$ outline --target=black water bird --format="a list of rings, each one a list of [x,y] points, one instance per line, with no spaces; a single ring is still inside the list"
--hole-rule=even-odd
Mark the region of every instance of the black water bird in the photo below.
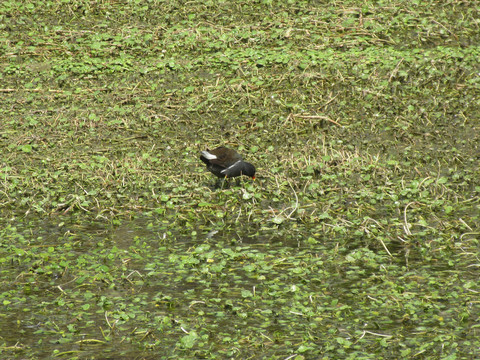
[[[221,178],[231,178],[245,175],[255,179],[256,168],[250,163],[243,161],[242,156],[235,151],[236,150],[229,149],[223,146],[221,146],[213,150],[202,151],[200,158],[206,165],[208,170],[218,177]]]

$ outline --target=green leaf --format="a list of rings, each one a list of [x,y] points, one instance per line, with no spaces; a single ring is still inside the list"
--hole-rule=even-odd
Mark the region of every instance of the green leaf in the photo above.
[[[24,152],[27,153],[31,153],[32,151],[32,145],[27,144],[19,146],[19,149]]]
[[[278,225],[282,224],[285,220],[285,218],[281,216],[276,216],[270,220],[272,221],[272,222]]]
[[[181,339],[181,343],[185,348],[190,349],[194,346],[198,337],[197,333],[195,331],[191,331],[188,335],[182,337]]]

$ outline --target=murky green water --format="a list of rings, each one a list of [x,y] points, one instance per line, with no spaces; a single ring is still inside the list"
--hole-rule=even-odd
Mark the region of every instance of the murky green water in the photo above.
[[[414,349],[419,345],[418,338],[435,343],[436,338],[447,339],[454,335],[457,343],[472,341],[477,336],[475,322],[478,309],[476,271],[477,266],[466,247],[473,237],[465,233],[462,246],[453,242],[450,248],[434,249],[425,255],[414,249],[415,245],[390,247],[391,257],[380,247],[368,249],[356,238],[330,238],[308,235],[305,228],[297,229],[290,239],[278,235],[279,231],[257,229],[237,231],[199,232],[195,235],[172,231],[153,218],[136,219],[113,226],[98,221],[79,226],[80,218],[53,218],[41,221],[28,218],[15,218],[16,227],[4,227],[2,231],[2,292],[3,312],[0,331],[5,345],[1,351],[8,356],[46,358],[52,356],[90,358],[140,358],[171,357],[195,354],[265,355],[286,354],[305,342],[325,348],[341,340],[353,348],[356,342],[372,352],[385,339],[392,341],[397,338]],[[435,257],[435,252],[449,253]],[[248,348],[233,349],[242,344]]]

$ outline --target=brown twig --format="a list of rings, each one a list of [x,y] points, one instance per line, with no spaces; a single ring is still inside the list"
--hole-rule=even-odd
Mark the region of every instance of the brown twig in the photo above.
[[[305,115],[293,114],[293,117],[296,117],[306,119],[319,119],[328,121],[338,126],[343,127],[343,125],[342,125],[336,121],[326,116],[316,115]]]

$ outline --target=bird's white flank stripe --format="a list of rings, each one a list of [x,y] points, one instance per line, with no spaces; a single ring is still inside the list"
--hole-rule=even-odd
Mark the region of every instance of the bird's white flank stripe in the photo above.
[[[233,168],[238,165],[238,164],[242,162],[243,161],[239,160],[227,168],[221,171],[221,173],[225,174],[229,170]]]

